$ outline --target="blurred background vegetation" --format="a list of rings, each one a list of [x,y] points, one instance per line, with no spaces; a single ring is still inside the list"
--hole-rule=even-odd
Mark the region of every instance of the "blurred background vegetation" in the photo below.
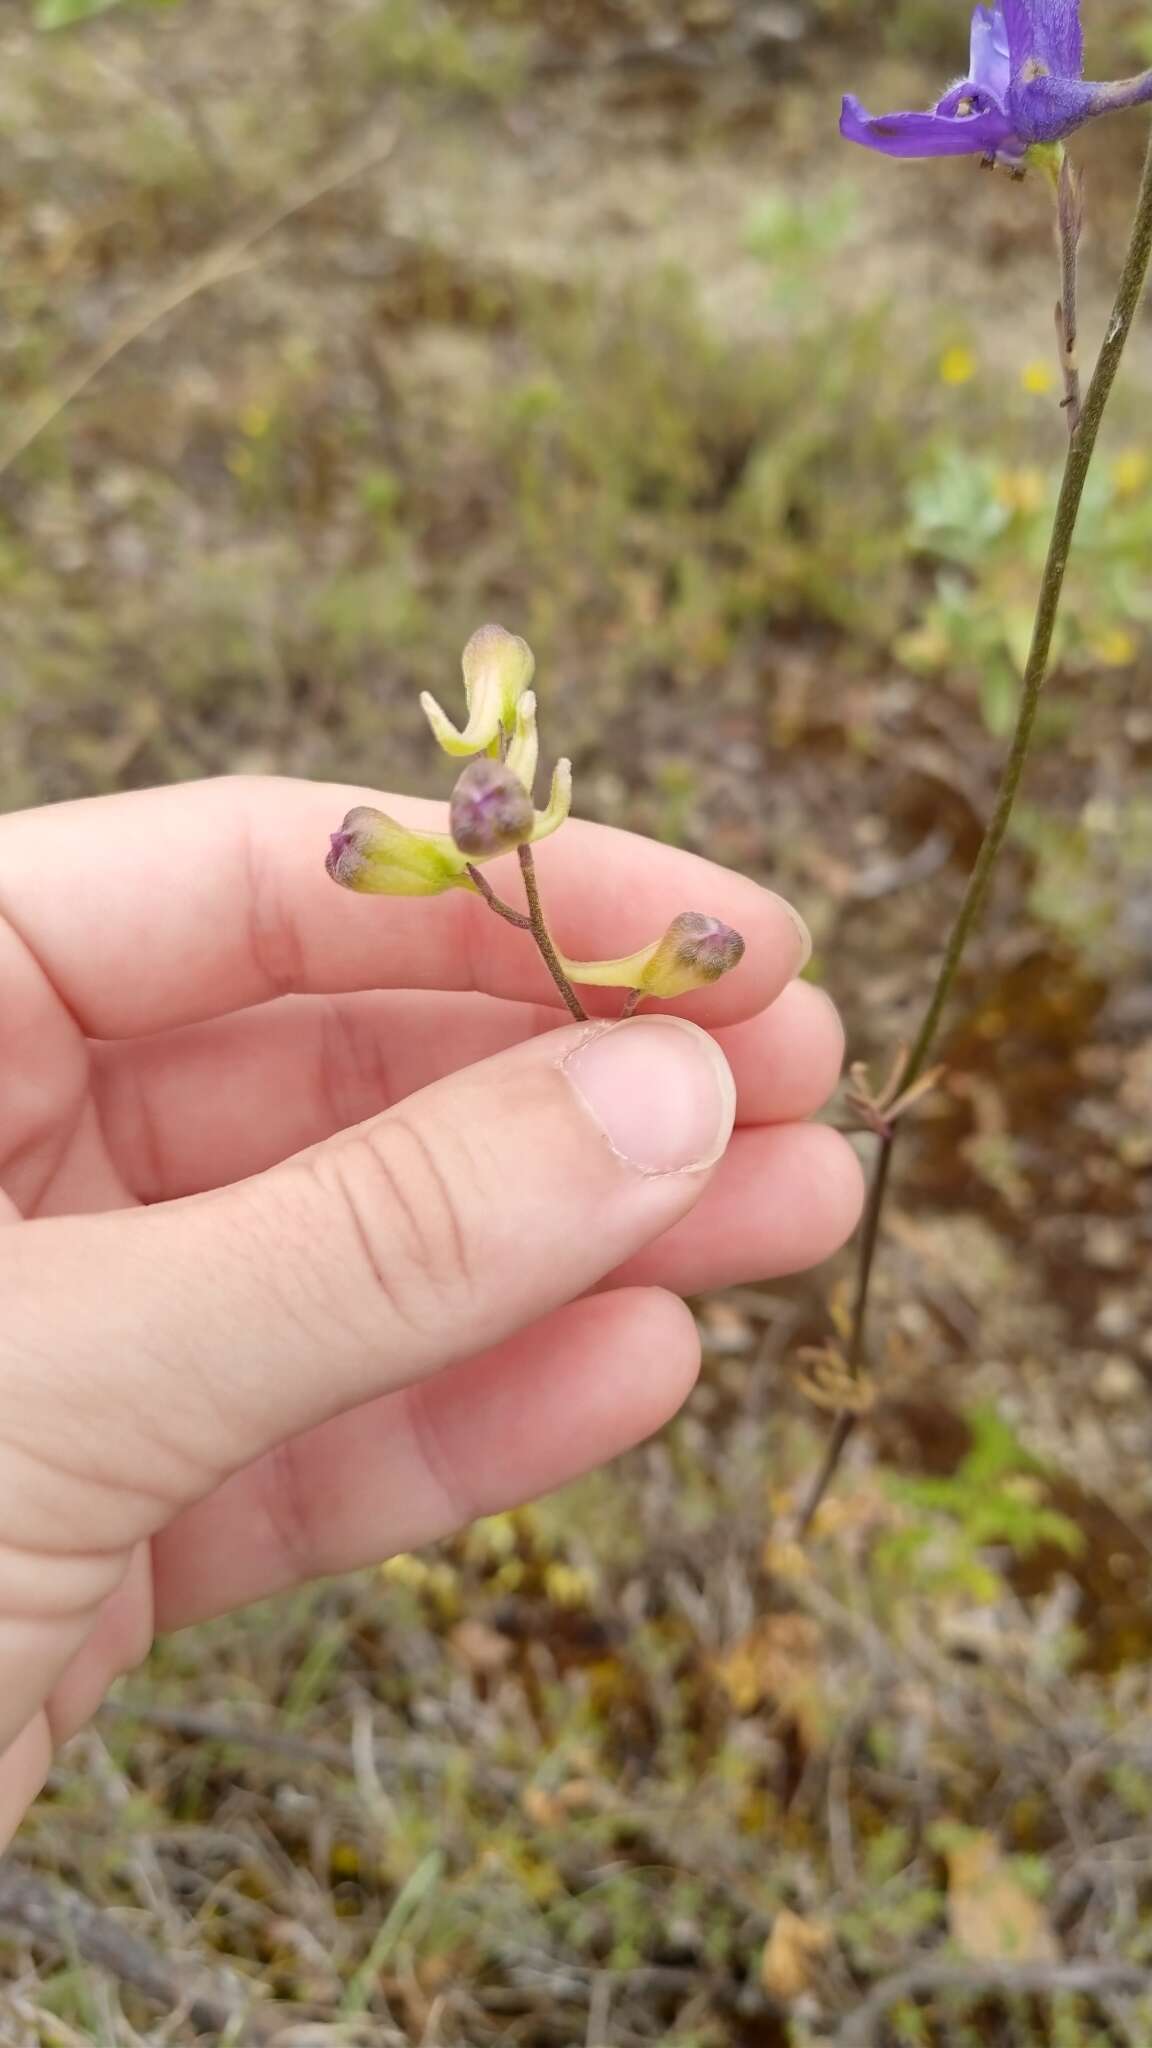
[[[984,818],[1016,689],[1061,451],[1046,194],[960,165],[893,167],[838,144],[837,95],[848,85],[874,106],[925,103],[964,61],[964,0],[426,0],[5,0],[0,18],[0,696],[7,805],[238,769],[438,787],[415,693],[450,689],[467,633],[495,615],[535,644],[551,738],[575,756],[579,806],[759,873],[800,902],[859,1056],[885,1062],[915,1014]],[[879,1295],[884,1396],[803,1557],[781,1542],[782,1515],[818,1456],[822,1427],[793,1366],[843,1309],[844,1272],[699,1304],[708,1368],[691,1409],[659,1443],[559,1500],[481,1525],[447,1547],[168,1642],[65,1758],[19,1846],[24,1868],[62,1878],[169,1962],[174,2012],[64,1947],[0,1929],[2,2038],[22,2048],[181,2046],[197,2035],[177,1997],[188,1971],[226,1970],[220,2001],[289,2048],[517,2045],[1102,2048],[1152,2039],[1152,2000],[1114,1994],[1101,1965],[1152,1971],[1152,1480],[1152,894],[1152,350],[1144,317],[1096,473],[1028,798],[947,1047],[951,1074],[905,1153]],[[1078,147],[1089,180],[1086,335],[1101,332],[1144,141],[1139,119],[1099,125]],[[1093,72],[1113,77],[1152,61],[1148,8],[1087,0]],[[1032,1995],[998,1986],[1005,1965],[1035,1968]]]

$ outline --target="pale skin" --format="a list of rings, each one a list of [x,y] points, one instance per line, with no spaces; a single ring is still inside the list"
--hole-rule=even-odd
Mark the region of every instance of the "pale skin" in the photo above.
[[[836,1086],[844,1044],[832,1004],[795,978],[805,956],[794,916],[775,895],[687,854],[577,823],[540,849],[541,887],[566,953],[586,960],[644,944],[683,908],[706,910],[744,933],[748,955],[731,978],[675,1007],[698,1027],[567,1025],[532,946],[463,892],[429,902],[360,899],[334,888],[322,870],[328,834],[355,803],[380,804],[408,823],[443,825],[439,809],[362,790],[238,779],[31,812],[0,821],[0,1842],[8,1841],[64,1741],[163,1632],[410,1547],[564,1483],[660,1428],[689,1394],[698,1367],[698,1337],[680,1294],[803,1269],[829,1256],[855,1227],[862,1193],[853,1153],[833,1131],[806,1123]]]

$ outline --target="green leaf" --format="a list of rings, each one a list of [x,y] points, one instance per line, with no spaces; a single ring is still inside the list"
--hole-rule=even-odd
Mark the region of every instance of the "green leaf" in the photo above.
[[[37,28],[50,32],[77,26],[122,4],[124,0],[34,0],[33,18]],[[135,4],[149,7],[155,10],[180,4],[180,0],[135,0]]]
[[[119,0],[36,0],[34,12],[35,25],[42,30],[53,31],[69,27],[87,20],[119,4]]]
[[[1006,738],[1014,727],[1019,705],[1019,685],[1016,677],[1007,665],[993,662],[985,671],[981,684],[981,713],[987,731],[995,738]]]

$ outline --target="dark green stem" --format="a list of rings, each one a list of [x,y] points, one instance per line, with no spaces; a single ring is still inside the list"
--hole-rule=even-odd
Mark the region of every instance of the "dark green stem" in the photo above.
[[[984,909],[994,872],[1005,842],[1033,740],[1038,710],[1048,671],[1070,553],[1102,422],[1143,296],[1152,257],[1152,145],[1150,141],[1134,224],[1119,290],[1100,356],[1069,448],[1042,583],[1017,724],[992,815],[947,946],[931,999],[900,1079],[903,1091],[911,1087],[926,1069],[970,941]],[[851,1369],[858,1377],[866,1363],[869,1300],[898,1125],[880,1139],[861,1242],[857,1287],[848,1356]],[[809,1527],[855,1431],[858,1415],[846,1412],[837,1417],[824,1461],[798,1518],[801,1530]]]
[[[548,929],[541,901],[533,853],[530,845],[523,845],[517,850],[529,907],[529,927],[550,974],[569,1012],[579,1022],[587,1022],[587,1014],[566,975]]]
[[[1006,837],[1034,734],[1037,713],[1048,670],[1070,553],[1099,432],[1142,298],[1152,256],[1152,147],[1150,143],[1134,227],[1121,284],[1101,354],[1086,397],[1081,422],[1068,453],[1042,582],[1034,631],[1024,677],[1021,710],[994,810],[952,934],[933,996],[901,1079],[902,1090],[910,1088],[926,1068],[970,938],[983,910],[992,876]]]

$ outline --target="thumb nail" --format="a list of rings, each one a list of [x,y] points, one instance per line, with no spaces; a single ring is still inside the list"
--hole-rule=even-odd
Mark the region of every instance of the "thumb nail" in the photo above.
[[[572,1086],[615,1152],[626,1162],[646,1175],[701,1171],[715,1164],[726,1149],[734,1125],[736,1096],[731,1070],[715,1041],[692,1023],[673,1017],[643,1017],[609,1027],[583,1040],[563,1064]]]

